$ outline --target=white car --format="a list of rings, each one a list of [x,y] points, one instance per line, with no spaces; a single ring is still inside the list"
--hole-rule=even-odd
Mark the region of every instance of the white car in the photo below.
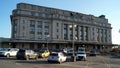
[[[49,55],[48,60],[48,62],[57,62],[61,63],[66,61],[67,57],[61,52],[53,52]]]
[[[76,55],[76,59],[79,60],[84,60],[85,62],[86,58],[86,53],[84,52],[78,52]]]
[[[4,56],[8,57],[12,56],[16,56],[16,55],[19,50],[18,48],[2,48],[4,49],[0,50],[0,56]]]
[[[86,48],[80,47],[79,46],[78,51],[76,55],[76,59],[79,60],[84,60],[85,62],[86,58],[86,54],[85,49]]]

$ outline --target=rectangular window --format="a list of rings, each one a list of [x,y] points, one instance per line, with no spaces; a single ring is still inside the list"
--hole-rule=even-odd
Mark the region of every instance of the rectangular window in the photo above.
[[[17,4],[17,5],[18,10],[21,6],[20,4]]]
[[[37,24],[37,26],[42,28],[42,21],[38,21]]]
[[[42,33],[38,33],[38,34],[37,38],[40,39],[42,39]]]
[[[43,7],[38,7],[39,12],[40,11],[43,11]]]
[[[64,40],[67,40],[67,24],[64,24]]]
[[[64,30],[64,34],[67,34],[67,30],[65,28]]]
[[[35,25],[35,21],[34,20],[30,20],[30,25]]]
[[[67,24],[64,24],[64,29],[67,29]]]
[[[15,32],[13,32],[13,38],[16,38],[17,37],[17,33]]]
[[[35,13],[36,12],[31,12],[31,16],[36,16]]]
[[[49,33],[49,29],[47,28],[45,28],[45,32],[48,33]]]
[[[30,33],[30,39],[35,39],[35,34]]]
[[[67,40],[67,34],[64,34],[64,40]]]
[[[37,32],[42,32],[42,28],[38,28]]]
[[[45,32],[44,39],[49,39],[48,35],[50,34],[46,33]]]
[[[25,4],[23,4],[23,8],[26,9],[27,9],[27,5]]]
[[[75,28],[75,40],[79,39],[78,38],[78,24]]]
[[[59,32],[59,29],[56,29],[57,32]]]
[[[39,18],[40,17],[43,17],[43,14],[42,13],[38,13]]]
[[[56,23],[56,26],[59,27],[59,23]]]
[[[30,27],[30,31],[33,32],[35,32],[35,27]]]
[[[45,26],[49,26],[49,22],[44,22]]]
[[[80,26],[80,40],[83,40],[83,26]]]
[[[25,26],[23,24],[23,32],[25,30]]]
[[[46,18],[47,18],[51,17],[47,14],[44,14],[45,19]]]
[[[31,10],[35,10],[36,8],[36,6],[32,5],[31,6]]]
[[[44,12],[50,12],[50,9],[48,8],[43,9],[46,11]]]

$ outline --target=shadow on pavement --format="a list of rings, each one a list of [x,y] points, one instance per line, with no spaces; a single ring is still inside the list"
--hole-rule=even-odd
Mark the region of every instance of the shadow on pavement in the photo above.
[[[6,58],[8,57],[0,57],[0,60],[16,60],[16,58],[14,57]]]
[[[30,61],[24,60],[18,60],[20,61],[16,61],[16,63],[22,63],[35,64],[51,64],[46,61],[41,61],[29,60]]]
[[[113,56],[110,58],[114,58],[118,59],[119,58],[120,60],[120,56]]]
[[[33,64],[60,64],[57,62],[50,62],[50,63],[46,60],[27,60],[29,61],[25,60],[17,60],[16,63],[20,63]],[[70,58],[69,60],[68,58],[66,62],[71,62]],[[63,63],[64,63],[64,62],[63,61]]]

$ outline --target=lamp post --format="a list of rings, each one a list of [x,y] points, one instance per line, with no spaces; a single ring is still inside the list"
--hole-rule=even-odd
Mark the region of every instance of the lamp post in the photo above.
[[[73,62],[76,62],[75,50],[74,43],[75,36],[74,35],[74,28],[77,26],[72,24],[73,25],[69,27],[72,28],[72,43],[73,53],[72,58]]]

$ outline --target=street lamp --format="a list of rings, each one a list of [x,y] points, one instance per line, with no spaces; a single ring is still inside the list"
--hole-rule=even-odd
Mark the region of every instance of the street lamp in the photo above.
[[[72,28],[72,42],[73,54],[72,58],[73,62],[76,62],[75,50],[74,43],[75,36],[74,35],[74,28],[77,26],[72,24],[73,25],[69,27]],[[77,38],[77,37],[76,36],[76,38]]]

